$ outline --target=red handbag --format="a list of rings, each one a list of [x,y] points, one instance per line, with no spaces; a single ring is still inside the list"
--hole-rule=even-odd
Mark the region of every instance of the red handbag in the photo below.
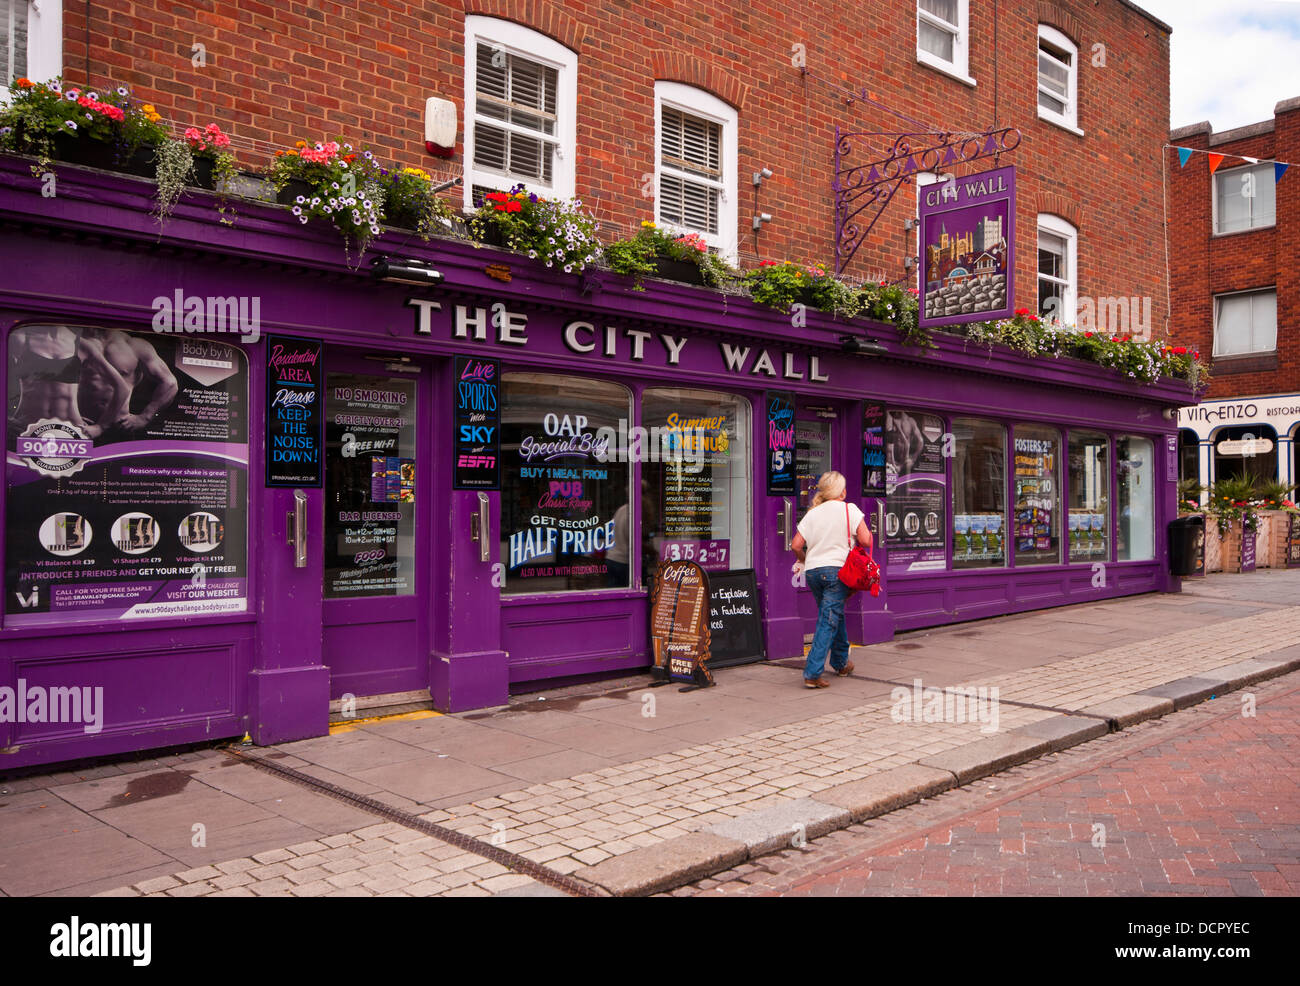
[[[850,544],[850,551],[838,574],[839,579],[851,589],[869,591],[872,596],[878,596],[880,591],[880,571],[870,552],[857,543],[853,531],[849,528],[848,533]],[[850,511],[846,502],[846,529],[850,523]]]

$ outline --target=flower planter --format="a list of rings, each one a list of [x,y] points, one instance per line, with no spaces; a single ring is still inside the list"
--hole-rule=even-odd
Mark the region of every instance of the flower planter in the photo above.
[[[301,179],[291,178],[276,194],[276,202],[283,205],[296,205],[298,196],[310,199],[315,193],[315,187],[310,183]]]
[[[136,149],[120,166],[120,170],[133,175],[153,179],[156,175],[155,152],[152,146],[143,146]]]
[[[215,190],[215,162],[212,158],[194,156],[192,186],[208,190]]]
[[[484,245],[501,248],[505,248],[504,236],[502,231],[499,227],[483,222],[481,235],[476,236],[477,241]]]
[[[681,282],[696,285],[704,285],[705,282],[702,267],[689,261],[683,261],[660,257],[654,258],[655,271],[654,276],[662,279]]]
[[[414,231],[420,228],[421,216],[415,212],[404,210],[396,210],[391,212],[386,212],[384,220],[385,225],[395,228]]]
[[[61,133],[55,137],[54,156],[57,160],[72,164],[108,170],[116,168],[117,156],[116,146],[80,134],[68,133]]]

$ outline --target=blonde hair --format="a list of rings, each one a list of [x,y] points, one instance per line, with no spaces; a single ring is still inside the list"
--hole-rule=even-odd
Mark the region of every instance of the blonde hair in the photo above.
[[[846,479],[841,473],[834,471],[828,471],[821,475],[813,498],[810,507],[816,507],[825,502],[839,499],[846,491]]]

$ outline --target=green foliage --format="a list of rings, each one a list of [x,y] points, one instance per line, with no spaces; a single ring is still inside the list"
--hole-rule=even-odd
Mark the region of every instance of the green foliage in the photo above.
[[[859,291],[838,280],[827,271],[824,264],[804,265],[788,261],[778,262],[768,260],[744,274],[743,279],[751,298],[757,303],[778,311],[789,312],[794,305],[800,304],[825,312],[850,318],[860,314],[861,302]]]
[[[596,234],[599,226],[578,200],[549,200],[530,192],[522,184],[514,186],[509,192],[494,191],[484,196],[484,203],[470,219],[470,229],[476,239],[482,240],[493,231],[500,239],[501,245],[542,261],[548,267],[558,267],[566,273],[577,273],[596,261],[600,249]]]
[[[881,282],[877,284],[869,283],[863,286],[861,296],[861,314],[877,320],[895,325],[899,329],[904,344],[923,349],[935,348],[930,331],[919,326],[919,305],[914,288],[905,288],[900,285]]]
[[[723,258],[710,250],[702,237],[694,233],[677,233],[660,227],[646,219],[635,236],[614,242],[602,249],[602,259],[605,265],[615,272],[635,278],[634,290],[643,290],[642,279],[656,272],[655,259],[661,259],[693,264],[700,270],[704,283],[712,287],[722,287],[737,281],[741,274]]]
[[[1224,537],[1235,524],[1240,524],[1243,531],[1258,530],[1257,500],[1254,481],[1248,477],[1238,476],[1221,479],[1211,486],[1208,509],[1215,518],[1220,535]]]
[[[379,183],[384,190],[384,215],[391,225],[412,225],[424,240],[433,232],[445,232],[450,226],[450,221],[454,213],[449,204],[435,193],[432,177],[421,168],[405,167],[399,170],[379,169]]]
[[[193,177],[194,162],[193,153],[188,143],[180,140],[169,140],[158,146],[155,153],[155,172],[156,186],[154,214],[161,226],[172,211],[182,192]]]
[[[1196,479],[1191,478],[1178,481],[1177,488],[1178,505],[1180,513],[1189,512],[1197,512],[1200,508],[1200,498],[1207,488]]]

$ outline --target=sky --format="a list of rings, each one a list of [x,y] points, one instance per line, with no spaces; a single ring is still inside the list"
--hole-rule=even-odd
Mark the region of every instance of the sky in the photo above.
[[[1215,132],[1272,119],[1275,103],[1300,95],[1300,0],[1249,0],[1243,3],[1232,0],[1135,0],[1136,4],[1173,28],[1171,39],[1171,127],[1175,128],[1209,119]]]

